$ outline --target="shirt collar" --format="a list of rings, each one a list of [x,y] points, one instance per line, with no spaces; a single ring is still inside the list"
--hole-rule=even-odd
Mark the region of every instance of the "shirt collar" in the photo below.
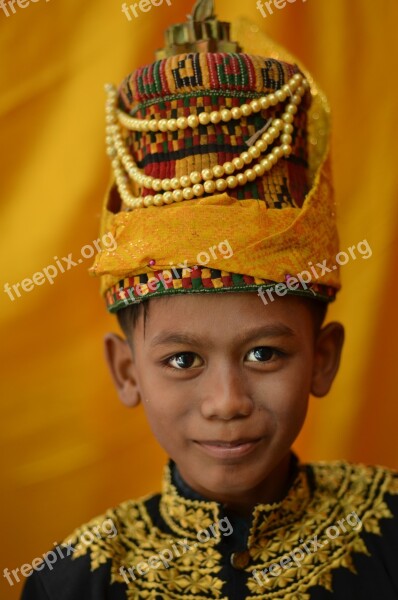
[[[226,507],[219,503],[205,498],[192,489],[183,479],[175,463],[171,459],[164,470],[162,497],[160,501],[160,509],[162,516],[173,532],[184,537],[194,539],[200,531],[209,527],[227,515]],[[281,501],[270,504],[258,504],[254,507],[250,519],[242,518],[250,527],[248,545],[255,544],[259,537],[268,536],[277,528],[291,524],[300,520],[311,498],[313,485],[311,474],[308,466],[300,464],[297,458],[292,452],[291,472],[292,476],[292,482],[285,497]]]

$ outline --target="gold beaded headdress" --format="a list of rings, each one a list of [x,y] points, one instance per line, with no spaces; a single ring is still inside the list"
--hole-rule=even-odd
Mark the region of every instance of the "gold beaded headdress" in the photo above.
[[[91,273],[101,276],[101,289],[111,312],[151,297],[180,293],[251,291],[287,282],[313,264],[332,261],[339,250],[328,158],[329,112],[327,102],[309,74],[249,24],[238,24],[239,40],[252,49],[250,55],[242,52],[240,46],[229,39],[229,25],[215,19],[213,1],[198,0],[187,23],[171,27],[166,33],[166,48],[157,52],[157,61],[130,74],[118,88],[107,86],[107,151],[111,159],[114,179],[105,201],[102,222],[102,234],[112,234],[118,247],[114,250],[104,249],[97,256]],[[329,270],[306,284],[289,285],[287,292],[331,301],[340,286],[338,268]],[[231,250],[228,257],[213,250],[226,242]]]

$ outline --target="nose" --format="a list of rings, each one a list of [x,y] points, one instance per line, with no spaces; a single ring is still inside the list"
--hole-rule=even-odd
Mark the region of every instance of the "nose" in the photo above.
[[[238,367],[228,364],[208,372],[206,380],[202,380],[201,385],[202,389],[201,392],[202,399],[201,404],[201,411],[203,416],[208,419],[215,419],[230,420],[236,418],[248,417],[254,409],[254,405],[249,393],[248,384]]]

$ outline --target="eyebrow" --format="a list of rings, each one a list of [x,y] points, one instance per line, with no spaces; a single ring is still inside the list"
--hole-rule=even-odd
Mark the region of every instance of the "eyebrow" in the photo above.
[[[294,330],[282,323],[276,323],[246,330],[240,333],[235,337],[234,341],[240,343],[244,343],[267,337],[275,338],[276,337],[296,337]],[[155,336],[150,343],[150,346],[154,346],[170,344],[182,344],[194,346],[203,345],[212,346],[208,339],[204,336],[197,336],[187,333],[175,331],[165,331]]]

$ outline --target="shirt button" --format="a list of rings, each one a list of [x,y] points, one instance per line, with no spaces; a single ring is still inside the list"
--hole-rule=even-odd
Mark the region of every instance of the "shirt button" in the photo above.
[[[245,569],[248,565],[250,561],[250,554],[248,550],[244,550],[246,551],[239,552],[235,552],[231,554],[230,559],[231,565],[236,569],[241,570]]]

